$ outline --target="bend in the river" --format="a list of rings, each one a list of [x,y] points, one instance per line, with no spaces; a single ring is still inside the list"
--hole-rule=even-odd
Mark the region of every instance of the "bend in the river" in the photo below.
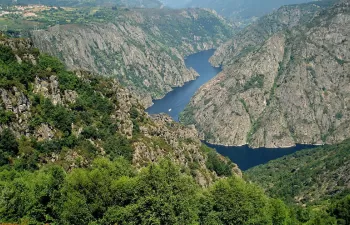
[[[154,100],[154,105],[146,110],[149,114],[168,113],[175,121],[179,121],[179,116],[199,88],[215,76],[221,71],[221,68],[216,68],[211,66],[209,59],[215,51],[213,50],[207,50],[188,56],[185,61],[187,68],[193,68],[200,75],[196,80],[188,82],[184,86],[176,88],[170,92],[163,98],[159,100]],[[271,160],[290,154],[303,149],[315,147],[311,145],[296,145],[295,147],[270,149],[264,148],[252,149],[247,146],[233,147],[228,147],[224,146],[207,144],[209,146],[216,149],[221,154],[228,157],[239,166],[243,171],[255,166],[266,163]]]
[[[213,54],[215,50],[214,49],[210,50],[204,51],[188,56],[185,61],[187,67],[192,68],[197,71],[200,76],[195,80],[188,82],[182,87],[175,88],[164,97],[162,99],[153,101],[154,104],[146,110],[149,114],[168,113],[175,121],[179,121],[179,115],[185,108],[190,101],[192,97],[201,86],[207,82],[221,71],[221,69],[212,67],[210,63],[209,64],[209,59]]]

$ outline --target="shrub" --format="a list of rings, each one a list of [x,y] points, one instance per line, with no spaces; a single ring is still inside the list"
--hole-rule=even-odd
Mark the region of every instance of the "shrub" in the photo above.
[[[13,120],[15,117],[14,113],[10,111],[2,110],[0,107],[0,124],[6,124],[12,121],[13,121]]]
[[[18,152],[18,144],[15,136],[10,129],[4,129],[0,134],[0,166],[8,163],[10,158],[14,157]]]
[[[340,112],[339,112],[335,115],[336,119],[338,119],[339,120],[343,118],[343,114]]]
[[[245,83],[243,87],[244,91],[254,88],[263,88],[264,82],[264,75],[262,74],[258,74],[260,75],[254,75]]]
[[[133,149],[130,142],[127,138],[120,135],[114,135],[116,136],[111,136],[111,137],[107,139],[103,146],[107,154],[113,159],[119,157],[124,157],[126,160],[131,161],[132,161],[133,155]]]

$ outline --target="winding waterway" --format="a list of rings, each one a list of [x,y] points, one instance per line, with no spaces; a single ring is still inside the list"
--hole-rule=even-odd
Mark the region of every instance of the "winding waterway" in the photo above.
[[[180,113],[184,110],[186,106],[190,101],[192,97],[201,86],[207,82],[221,71],[221,69],[212,67],[208,60],[214,52],[214,50],[207,50],[209,51],[204,51],[188,56],[185,61],[187,67],[196,70],[200,75],[196,80],[188,82],[183,87],[176,88],[162,99],[153,101],[154,105],[146,110],[150,114],[167,113],[176,121],[178,121]],[[241,170],[246,170],[252,167],[265,163],[269,161],[295,152],[303,149],[315,147],[311,145],[298,145],[294,147],[286,148],[278,148],[274,149],[264,148],[252,149],[247,146],[229,147],[217,145],[213,145],[206,143],[209,146],[216,149],[221,154],[228,157],[239,166]]]
[[[180,113],[184,110],[186,106],[190,101],[192,97],[198,89],[212,78],[221,71],[221,69],[212,67],[208,60],[213,54],[215,50],[207,50],[188,56],[185,61],[187,68],[192,68],[197,71],[200,76],[195,80],[188,82],[182,87],[174,88],[174,90],[170,92],[162,99],[153,101],[154,105],[146,110],[149,114],[168,113],[175,121],[178,121]]]

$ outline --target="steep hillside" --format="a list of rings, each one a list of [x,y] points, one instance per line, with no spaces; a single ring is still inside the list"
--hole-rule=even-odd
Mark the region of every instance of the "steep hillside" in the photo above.
[[[285,199],[290,202],[295,202],[301,204],[318,201],[318,200],[328,198],[345,191],[350,191],[350,141],[348,140],[340,144],[320,147],[315,149],[305,150],[296,153],[254,168],[247,171],[246,174],[247,178],[263,187],[271,196]]]
[[[232,34],[231,28],[220,18],[211,12],[199,9],[179,10],[122,10],[102,9],[94,14],[98,18],[103,18],[97,21],[76,23],[51,27],[47,30],[32,31],[31,35],[34,45],[44,52],[61,58],[69,69],[78,69],[87,70],[99,74],[117,77],[121,83],[140,96],[144,104],[150,106],[152,98],[157,99],[162,97],[174,87],[181,86],[186,82],[195,79],[198,74],[193,70],[185,68],[184,56],[202,50],[215,48]]]
[[[189,170],[201,185],[207,185],[213,181],[217,175],[221,176],[231,174],[231,168],[235,166],[209,149],[202,145],[198,139],[196,130],[192,127],[185,127],[172,121],[168,116],[162,115],[150,118],[136,99],[114,79],[97,77],[86,72],[67,72],[61,62],[54,58],[41,54],[37,50],[33,49],[30,42],[24,39],[9,39],[1,37],[0,42],[0,76],[0,130],[5,136],[12,132],[19,140],[19,148],[11,153],[1,151],[1,164],[14,163],[21,167],[37,168],[46,163],[58,164],[69,170],[76,167],[87,167],[96,156],[105,156],[111,159],[122,156],[131,162],[135,167],[140,168],[166,157]],[[217,171],[216,175],[209,170]]]
[[[323,11],[308,23],[286,31],[280,32],[270,37],[260,45],[241,51],[233,61],[224,66],[224,70],[217,76],[199,90],[182,116],[182,121],[188,124],[196,124],[203,138],[210,142],[228,145],[241,145],[248,144],[253,147],[271,147],[290,146],[296,143],[314,144],[329,143],[337,143],[349,137],[349,121],[350,115],[348,110],[350,91],[348,87],[350,66],[349,44],[348,40],[350,29],[349,25],[350,17],[349,3],[345,1],[329,9]]]
[[[239,170],[231,163],[212,150],[201,144],[193,127],[186,127],[174,122],[166,115],[159,115],[152,118],[148,116],[135,98],[114,79],[94,76],[86,72],[67,72],[61,62],[34,49],[29,41],[24,39],[9,39],[0,35],[0,223],[23,224],[175,224],[272,224],[294,221],[298,224],[297,219],[283,202],[269,198],[257,186],[247,183],[239,177]]]
[[[311,1],[309,0],[266,0],[262,1],[258,0],[192,0],[186,5],[190,7],[195,7],[208,8],[216,10],[219,14],[224,16],[229,19],[234,21],[239,22],[246,20],[249,20],[255,17],[260,17],[284,5],[293,4],[298,4]]]
[[[278,224],[301,225],[346,224],[349,219],[348,213],[350,197],[346,196],[335,200],[319,209],[289,207],[280,200],[267,197],[260,188],[240,178],[240,171],[235,165],[209,148],[201,144],[193,127],[186,127],[172,121],[168,116],[162,115],[150,117],[146,114],[136,98],[118,83],[116,79],[99,77],[85,71],[68,72],[59,60],[41,53],[32,47],[32,43],[25,39],[8,39],[0,34],[0,224],[99,224],[103,225],[116,224],[234,224],[245,225],[254,224],[265,225]]]
[[[302,23],[306,23],[311,20],[320,13],[324,9],[333,5],[335,1],[331,0],[327,1],[323,1],[315,2],[295,5],[283,6],[276,11],[263,17],[245,29],[236,33],[231,39],[219,47],[210,60],[214,66],[227,66],[231,64],[240,57],[246,53],[260,47],[260,45],[274,34],[295,27]]]

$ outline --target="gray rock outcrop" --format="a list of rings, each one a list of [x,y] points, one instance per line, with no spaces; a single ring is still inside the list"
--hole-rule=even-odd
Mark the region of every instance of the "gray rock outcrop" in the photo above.
[[[240,55],[236,52],[237,57],[229,63],[224,64],[224,70],[198,91],[182,116],[182,121],[191,124],[196,124],[202,138],[212,143],[228,145],[241,145],[248,144],[253,147],[282,147],[291,146],[297,143],[314,144],[337,143],[349,137],[350,125],[349,101],[350,95],[349,81],[350,63],[350,44],[348,40],[350,36],[350,13],[349,2],[338,4],[322,13],[310,21],[287,31],[282,31],[274,35],[252,50]]]
[[[160,99],[174,87],[181,86],[199,76],[194,70],[186,68],[184,57],[189,54],[202,50],[208,50],[216,47],[228,38],[232,31],[222,18],[209,11],[200,9],[176,10],[147,10],[117,11],[115,21],[106,21],[102,23],[70,24],[52,27],[47,30],[32,31],[31,35],[34,45],[44,52],[59,57],[70,70],[79,70],[90,71],[96,74],[115,77],[137,95],[145,106],[150,106],[153,99]],[[209,31],[214,29],[218,30],[214,34]]]

